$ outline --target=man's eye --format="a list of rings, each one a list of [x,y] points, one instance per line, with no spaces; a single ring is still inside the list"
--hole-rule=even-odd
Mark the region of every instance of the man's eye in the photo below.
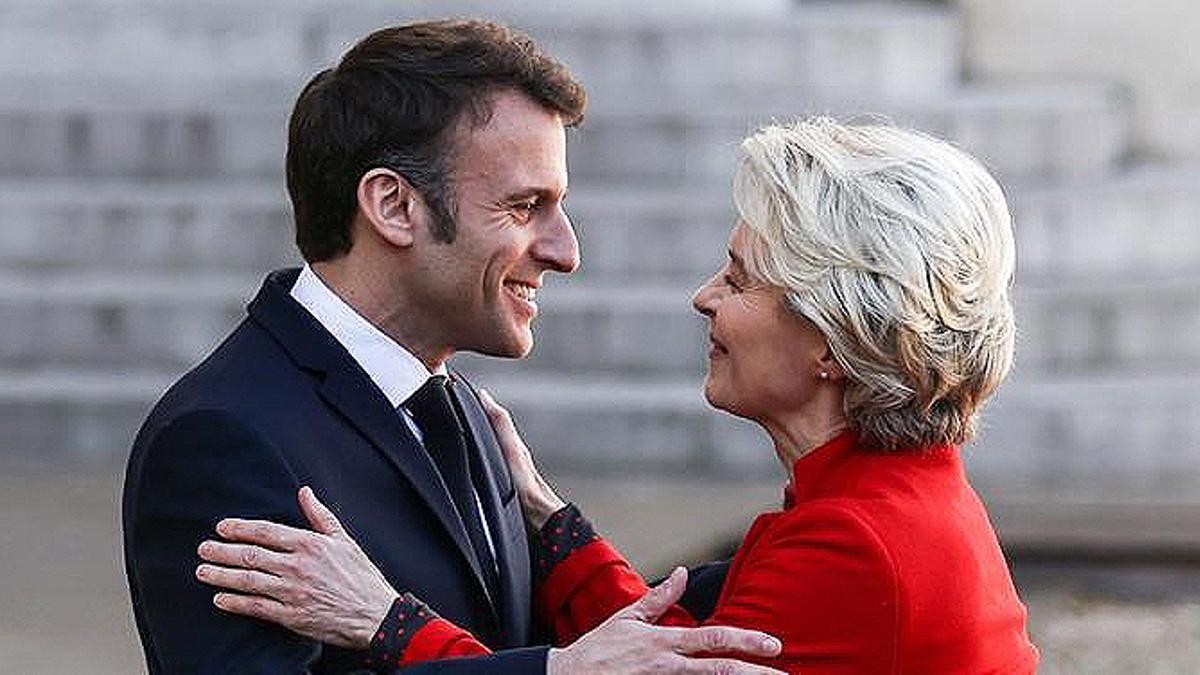
[[[517,218],[524,220],[530,220],[536,212],[540,209],[540,202],[534,200],[512,204],[511,208]]]

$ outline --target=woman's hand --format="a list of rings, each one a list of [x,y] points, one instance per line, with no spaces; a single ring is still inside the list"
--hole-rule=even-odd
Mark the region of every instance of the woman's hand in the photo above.
[[[528,448],[517,431],[509,411],[498,404],[487,391],[480,389],[480,398],[501,446],[517,491],[525,517],[536,530],[540,530],[551,516],[566,505],[539,473]]]
[[[237,593],[223,592],[214,595],[214,604],[222,610],[276,623],[304,636],[341,647],[366,649],[398,594],[347,532],[330,510],[317,500],[311,488],[305,487],[299,491],[299,504],[315,531],[303,530],[265,521],[226,519],[217,524],[217,533],[227,541],[206,540],[198,547],[199,556],[207,562],[197,566],[196,575],[201,582]]]

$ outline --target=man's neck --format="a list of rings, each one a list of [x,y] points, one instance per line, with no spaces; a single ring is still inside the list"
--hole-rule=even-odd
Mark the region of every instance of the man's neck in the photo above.
[[[389,287],[386,280],[366,270],[355,270],[347,259],[342,259],[336,262],[317,262],[310,265],[313,271],[328,288],[359,314],[390,338],[415,356],[433,373],[442,368],[454,353],[453,349],[420,333],[419,327],[412,324],[414,313],[406,310],[403,292]]]

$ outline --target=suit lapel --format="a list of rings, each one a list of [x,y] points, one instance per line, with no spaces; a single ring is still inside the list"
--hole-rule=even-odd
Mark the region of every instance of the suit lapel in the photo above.
[[[530,623],[530,600],[531,596],[529,555],[519,500],[511,497],[513,486],[501,449],[488,419],[472,388],[455,374],[452,381],[463,418],[480,454],[479,461],[484,489],[480,490],[479,497],[492,532],[500,581],[499,611],[505,619],[502,624],[507,642],[513,645],[523,644],[528,640],[527,630]]]
[[[479,592],[489,597],[477,557],[473,553],[465,528],[433,463],[387,400],[353,358],[319,323],[291,298],[289,292],[300,270],[285,270],[272,274],[248,308],[250,317],[266,329],[300,367],[318,375],[318,394],[376,448],[410,483],[433,513],[471,567]]]

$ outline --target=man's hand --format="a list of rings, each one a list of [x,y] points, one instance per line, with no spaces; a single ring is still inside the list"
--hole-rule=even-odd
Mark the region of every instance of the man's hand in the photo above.
[[[205,540],[197,551],[207,563],[198,565],[195,576],[202,582],[239,593],[220,592],[214,596],[214,604],[222,610],[274,622],[304,636],[338,646],[365,650],[398,594],[329,510],[317,500],[311,489],[304,486],[299,493],[300,506],[316,532],[263,521],[226,519],[217,524],[217,531],[226,541]]]
[[[687,570],[678,567],[667,580],[638,601],[619,611],[602,624],[566,648],[550,650],[546,675],[566,675],[582,673],[611,673],[625,675],[643,674],[784,675],[781,671],[728,658],[695,656],[717,653],[768,658],[780,654],[782,644],[775,638],[757,631],[717,626],[694,628],[659,627],[651,624],[679,599],[686,586]]]

